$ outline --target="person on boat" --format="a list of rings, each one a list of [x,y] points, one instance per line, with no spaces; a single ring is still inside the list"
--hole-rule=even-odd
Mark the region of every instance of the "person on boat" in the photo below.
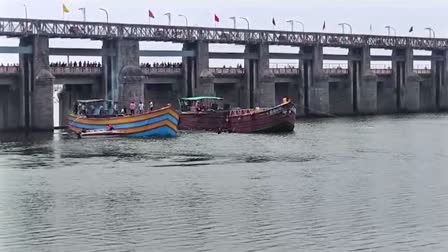
[[[84,103],[82,103],[81,106],[80,114],[82,115],[86,115],[86,107]]]
[[[152,101],[149,102],[149,107],[150,111],[152,111],[154,107],[154,105]]]
[[[113,108],[113,114],[116,115],[118,114],[118,104],[116,103],[114,103]]]
[[[105,113],[104,107],[105,106],[101,105],[99,107],[99,115],[104,115]]]
[[[201,106],[203,105],[199,102],[196,102],[196,106],[194,107],[196,107],[196,111],[199,112],[201,111]]]
[[[107,127],[108,132],[109,131],[112,131],[114,129],[112,125],[110,123]]]
[[[138,103],[138,108],[139,114],[143,114],[144,112],[144,104],[141,100],[139,104]]]
[[[74,102],[73,105],[73,111],[72,111],[74,115],[77,115],[78,113],[78,106],[77,102]]]
[[[78,102],[77,105],[78,109],[77,107],[77,114],[80,115],[82,111],[82,104]]]
[[[121,114],[126,115],[127,113],[127,109],[125,105],[121,110]]]
[[[135,113],[136,105],[134,101],[132,101],[129,106],[130,111],[131,115],[134,115]]]

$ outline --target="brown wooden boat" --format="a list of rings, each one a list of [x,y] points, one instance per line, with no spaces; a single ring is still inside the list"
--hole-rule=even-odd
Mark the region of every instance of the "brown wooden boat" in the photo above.
[[[296,109],[293,103],[287,101],[277,106],[270,108],[242,109],[233,110],[229,113],[227,131],[235,133],[264,133],[287,132],[293,131],[296,118]]]
[[[216,97],[191,97],[180,99],[181,110],[179,124],[180,130],[205,130],[219,132],[226,131],[236,133],[259,133],[282,132],[289,132],[294,130],[294,125],[296,118],[296,108],[292,102],[284,100],[283,104],[270,108],[238,109],[230,110],[228,105],[220,109],[216,102],[222,100],[222,98]]]
[[[226,120],[229,114],[229,109],[219,108],[218,103],[224,99],[217,97],[201,96],[203,97],[195,97],[183,98],[179,99],[181,110],[179,124],[179,129],[184,130],[196,130],[217,131],[221,131],[226,128],[227,128],[227,124]]]

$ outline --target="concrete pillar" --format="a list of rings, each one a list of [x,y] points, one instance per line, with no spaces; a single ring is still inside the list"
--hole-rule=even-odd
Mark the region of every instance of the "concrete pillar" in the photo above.
[[[447,49],[442,51],[433,51],[432,54],[433,56],[442,57],[442,59],[440,60],[433,59],[431,62],[431,71],[433,82],[434,92],[434,96],[436,107],[436,109],[440,111],[444,111],[448,110],[448,53]]]
[[[185,43],[183,46],[183,50],[193,50],[195,53],[195,57],[185,57],[182,59],[183,65],[183,80],[184,78],[183,93],[187,96],[215,96],[214,84],[206,83],[206,84],[201,82],[201,76],[206,73],[203,71],[209,71],[209,44],[202,41],[192,43]]]
[[[330,112],[329,97],[329,77],[323,70],[323,48],[319,45],[314,46],[300,48],[300,54],[310,59],[303,60],[301,66],[303,74],[304,98],[304,113],[307,115],[328,116]]]
[[[202,92],[199,92],[198,96],[213,96],[215,95],[214,86],[214,82],[215,78],[212,72],[207,69],[205,69],[200,73],[199,80],[199,85],[197,86],[203,87],[199,90]]]
[[[119,86],[121,87],[118,99],[119,106],[127,106],[130,102],[134,102],[137,104],[141,101],[147,104],[145,100],[144,93],[144,82],[143,84],[144,75],[140,67],[129,65],[122,68],[119,75]]]
[[[4,129],[13,129],[24,128],[24,115],[22,110],[24,109],[23,101],[24,101],[23,85],[21,80],[17,78],[16,82],[8,87],[4,87],[4,91],[0,91],[3,94],[0,94],[2,101],[3,101]]]
[[[405,49],[394,49],[392,53],[393,69],[393,74],[397,91],[397,105],[398,111],[405,112],[418,112],[420,108],[420,77],[413,70],[413,48],[407,48]]]
[[[102,57],[104,95],[107,99],[116,101],[118,100],[122,101],[124,89],[124,83],[119,81],[119,75],[123,73],[123,69],[127,67],[129,72],[129,67],[133,67],[140,68],[139,62],[139,41],[126,39],[115,39],[113,40],[103,40],[103,50],[114,54],[114,56],[106,55]],[[120,105],[126,105],[125,103]]]
[[[361,114],[373,114],[377,113],[377,76],[371,71],[370,64],[371,59],[370,48],[366,47],[361,48],[349,48],[349,76],[351,84],[353,112]]]
[[[21,70],[21,91],[23,99],[20,103],[21,111],[25,128],[36,130],[53,130],[54,125],[53,118],[53,88],[54,76],[50,73],[49,62],[49,41],[48,37],[36,36],[25,37],[20,39],[20,46],[31,46],[33,53],[31,54],[22,54],[19,59]]]
[[[271,107],[276,105],[275,96],[275,84],[274,77],[269,68],[269,44],[251,44],[245,46],[245,54],[246,54],[244,66],[245,70],[245,81],[243,87],[243,101],[244,107]]]

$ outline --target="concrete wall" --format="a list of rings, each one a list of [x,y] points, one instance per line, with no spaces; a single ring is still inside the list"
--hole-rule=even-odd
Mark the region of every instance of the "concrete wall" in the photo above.
[[[348,79],[345,80],[335,81],[329,82],[329,90],[330,110],[330,114],[335,115],[345,115],[353,113],[352,100],[351,98],[352,94],[352,90]]]
[[[34,54],[20,54],[19,61],[21,72],[21,80],[19,84],[19,90],[21,98],[19,99],[17,105],[13,108],[18,108],[17,111],[23,119],[21,125],[34,130],[52,130],[54,126],[53,117],[53,86],[54,76],[51,74],[49,64],[49,38],[42,36],[32,36],[20,38],[20,46],[31,46]]]
[[[9,86],[7,85],[3,85],[5,86],[0,85],[0,129],[7,129],[8,127],[8,104],[9,98],[8,100],[9,90]]]
[[[420,87],[420,111],[425,112],[433,112],[437,110],[436,99],[436,89],[434,85],[433,78],[430,76],[421,76]]]
[[[217,83],[214,84],[214,89],[216,93],[216,96],[221,97],[224,99],[223,104],[230,104],[231,107],[239,107],[241,106],[239,96],[240,98],[240,90],[237,84],[233,83],[226,83],[228,84],[223,83],[215,84]]]
[[[147,84],[149,85],[145,85],[145,107],[148,108],[148,105],[149,101],[153,101],[154,106],[155,110],[156,108],[160,108],[165,106],[169,103],[176,107],[178,107],[178,95],[176,91],[174,86],[170,84]]]
[[[393,80],[391,74],[386,76],[379,76],[377,83],[377,110],[379,114],[384,114],[393,113],[397,112],[397,91]]]
[[[275,104],[279,104],[281,103],[283,98],[286,97],[290,97],[294,95],[290,93],[290,83],[277,83],[279,82],[275,83]]]

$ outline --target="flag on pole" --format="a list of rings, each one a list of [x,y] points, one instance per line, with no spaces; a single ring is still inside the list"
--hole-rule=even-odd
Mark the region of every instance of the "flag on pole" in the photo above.
[[[372,24],[370,24],[370,32],[374,31],[373,30]]]
[[[148,14],[149,18],[155,18],[155,17],[152,11],[150,10],[148,10]]]
[[[63,13],[69,13],[69,11],[68,7],[64,4],[63,3],[62,10],[63,8]]]
[[[215,22],[219,22],[220,21],[219,17],[215,14],[214,15],[214,20]]]
[[[413,32],[413,26],[411,26],[409,30],[409,32]]]
[[[326,28],[326,22],[324,21],[322,29],[323,30],[327,29]]]
[[[272,18],[272,23],[275,27],[276,25],[275,18]]]

